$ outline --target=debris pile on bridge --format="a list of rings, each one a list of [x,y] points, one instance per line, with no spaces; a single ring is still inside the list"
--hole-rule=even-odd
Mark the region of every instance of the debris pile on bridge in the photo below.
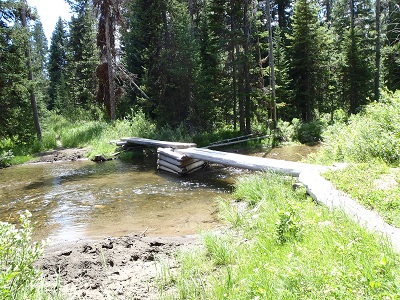
[[[189,174],[204,167],[205,163],[203,160],[201,160],[190,158],[183,154],[178,153],[171,148],[158,148],[157,151],[158,158],[157,163],[157,169],[180,175],[184,175]]]

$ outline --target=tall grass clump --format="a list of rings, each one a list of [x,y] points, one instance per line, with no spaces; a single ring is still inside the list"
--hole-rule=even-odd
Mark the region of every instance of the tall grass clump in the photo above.
[[[30,221],[30,213],[26,212],[20,216],[21,228],[17,229],[14,225],[4,222],[0,222],[0,299],[36,299],[38,291],[38,287],[41,277],[40,271],[34,267],[34,263],[43,252],[43,244],[31,242],[32,229]]]
[[[228,206],[226,202],[221,207],[221,216],[228,216],[225,220],[229,226],[229,235],[211,235],[211,239],[205,241],[203,248],[180,255],[182,266],[181,272],[174,275],[173,281],[167,281],[175,283],[176,293],[165,299],[398,299],[400,295],[400,256],[395,253],[385,237],[370,232],[348,218],[342,211],[336,210],[332,211],[313,202],[311,198],[307,197],[303,188],[292,189],[292,179],[268,173],[246,176],[240,180],[233,195],[234,201]],[[232,215],[233,210],[241,217],[239,222]]]
[[[348,123],[337,123],[329,127],[324,134],[324,146],[320,154],[316,157],[318,162],[324,162],[341,161],[359,163],[367,162],[372,160],[379,159],[390,165],[400,165],[400,90],[393,94],[383,93],[382,98],[379,102],[372,103],[365,107],[364,111],[356,115],[352,115],[349,119]]]

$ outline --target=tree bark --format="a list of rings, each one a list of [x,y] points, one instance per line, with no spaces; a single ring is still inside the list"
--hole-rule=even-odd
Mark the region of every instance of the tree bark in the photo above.
[[[277,124],[277,118],[276,99],[275,94],[276,89],[275,82],[276,82],[275,75],[275,67],[274,63],[273,46],[272,24],[270,1],[268,0],[266,1],[267,9],[268,30],[269,32],[269,55],[270,77],[271,95],[272,109],[273,129],[275,129]]]
[[[381,55],[380,50],[381,46],[380,39],[380,0],[376,0],[376,11],[375,9],[376,16],[375,20],[376,24],[376,35],[375,56],[375,86],[375,100],[379,101],[380,95],[380,75]]]
[[[116,109],[115,92],[114,71],[113,62],[111,50],[110,31],[111,22],[110,21],[110,12],[108,11],[105,16],[105,28],[106,50],[106,57],[108,69],[108,77],[109,91],[110,113],[110,117],[111,121],[115,121],[116,119]],[[110,7],[107,8],[110,9]]]
[[[249,9],[249,0],[245,0],[244,7],[244,17],[243,21],[244,25],[244,34],[245,38],[244,45],[244,69],[245,91],[245,129],[246,133],[251,133],[251,105],[250,92],[251,94],[250,79],[249,51],[250,43],[250,23],[248,15]]]
[[[31,105],[36,133],[37,136],[39,140],[42,140],[42,135],[37,105],[36,96],[34,92],[33,81],[33,75],[31,63],[31,58],[29,41],[27,41],[26,49],[25,54],[26,59],[26,63],[28,70],[28,80],[30,81],[31,85],[29,88],[30,97]],[[27,4],[24,0],[23,5],[21,12],[21,20],[22,26],[28,30],[27,21]]]

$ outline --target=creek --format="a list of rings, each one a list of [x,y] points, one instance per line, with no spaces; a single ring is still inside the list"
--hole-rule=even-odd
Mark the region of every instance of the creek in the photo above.
[[[131,162],[116,160],[103,163],[96,163],[89,161],[77,161],[73,162],[26,164],[0,170],[0,220],[17,224],[20,212],[28,210],[32,213],[32,221],[34,225],[33,240],[50,238],[51,243],[55,243],[85,239],[96,239],[108,236],[120,236],[134,234],[142,234],[158,236],[170,236],[191,234],[218,226],[216,197],[229,197],[235,178],[246,171],[217,166],[182,177],[156,171],[156,157],[149,156],[136,159]],[[311,151],[307,146],[291,146],[273,149],[270,153],[256,154],[261,156],[291,160],[297,160]]]

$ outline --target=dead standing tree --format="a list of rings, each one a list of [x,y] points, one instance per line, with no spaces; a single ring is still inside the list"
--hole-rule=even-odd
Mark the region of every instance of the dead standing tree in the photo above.
[[[117,98],[115,78],[116,51],[115,46],[117,25],[123,24],[122,8],[125,0],[93,0],[93,3],[98,20],[97,46],[99,47],[101,64],[97,68],[96,73],[99,82],[97,94],[97,102],[105,104],[107,112],[112,122],[116,119],[116,108]]]

